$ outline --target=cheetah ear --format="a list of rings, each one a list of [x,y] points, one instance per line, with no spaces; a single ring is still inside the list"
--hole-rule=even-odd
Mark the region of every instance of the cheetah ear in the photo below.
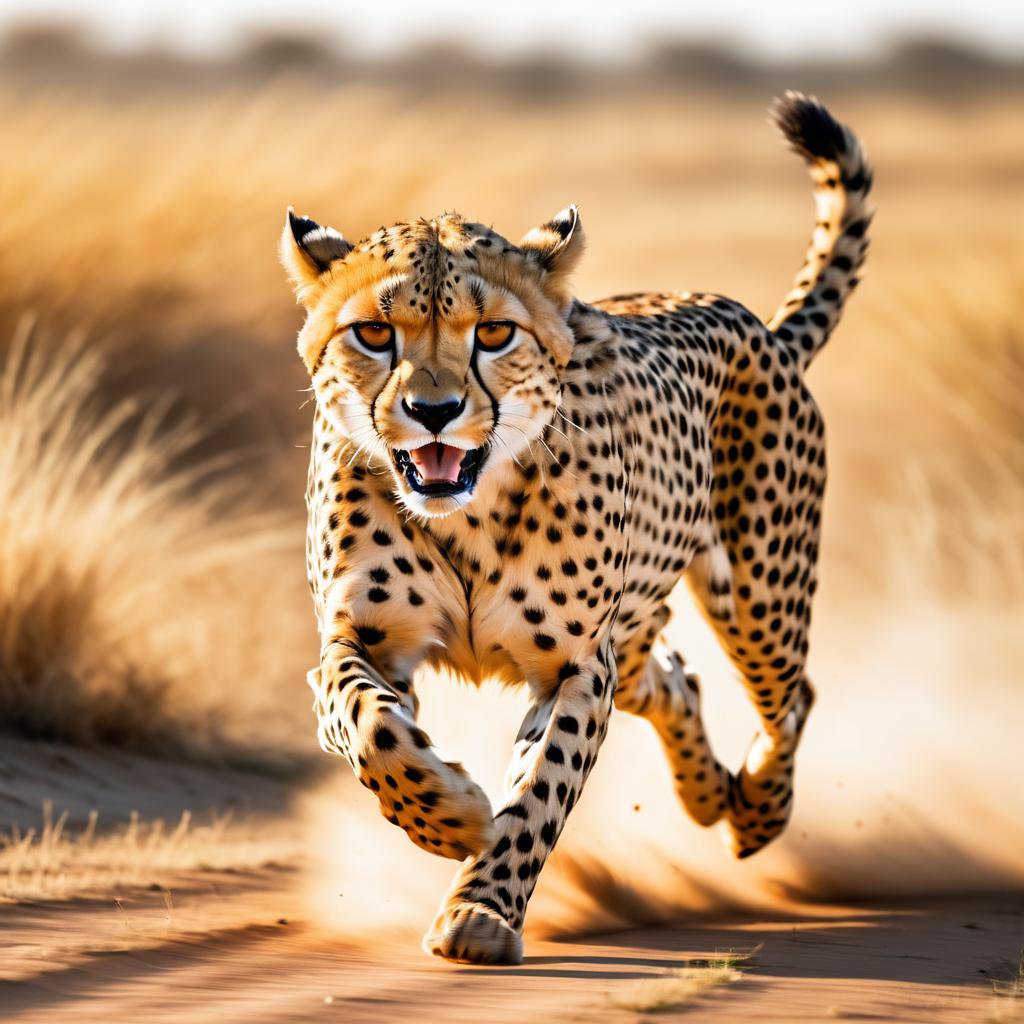
[[[582,255],[585,241],[577,206],[569,205],[549,221],[530,231],[520,242],[520,247],[543,272],[542,287],[557,301],[564,304],[571,299],[568,279]]]
[[[293,208],[289,206],[280,245],[280,258],[301,302],[308,307],[319,297],[322,276],[329,270],[333,262],[346,256],[354,247],[335,229],[321,225],[311,219],[296,215]]]

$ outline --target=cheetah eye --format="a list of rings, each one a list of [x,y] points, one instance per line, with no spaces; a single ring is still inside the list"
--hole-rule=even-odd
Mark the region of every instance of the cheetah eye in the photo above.
[[[478,348],[487,352],[496,352],[502,350],[510,344],[515,334],[516,325],[508,321],[494,321],[478,324],[475,333],[475,338]]]
[[[389,324],[377,322],[366,322],[353,325],[352,330],[356,338],[365,349],[374,354],[379,354],[387,351],[393,346],[395,338],[394,328]]]

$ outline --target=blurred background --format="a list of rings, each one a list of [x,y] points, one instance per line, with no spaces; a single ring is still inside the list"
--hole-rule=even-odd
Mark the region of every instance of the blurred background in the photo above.
[[[571,201],[580,205],[590,244],[576,284],[581,299],[646,289],[721,291],[767,316],[787,291],[814,221],[808,179],[764,121],[770,98],[789,87],[816,94],[865,141],[876,168],[877,214],[865,279],[809,381],[829,423],[831,473],[813,659],[820,700],[806,734],[794,827],[746,876],[813,895],[1020,881],[1022,772],[1024,553],[1024,12],[1004,3],[716,4],[702,8],[640,0],[605,13],[591,3],[331,5],[327,2],[4,2],[0,10],[0,722],[9,736],[127,749],[303,780],[334,766],[317,751],[304,675],[318,652],[303,563],[305,447],[311,419],[309,385],[293,346],[300,319],[275,254],[287,204],[358,239],[382,224],[455,208],[515,239]],[[619,723],[565,843],[560,880],[607,894],[608,867],[595,864],[589,814],[632,843],[647,841],[665,866],[706,840],[676,812],[655,740],[641,723]],[[427,723],[493,787],[501,773],[483,717],[507,740],[515,732],[515,697],[444,690],[427,680]],[[676,638],[706,679],[712,735],[735,765],[754,726],[741,694],[681,598]],[[717,850],[706,863],[725,888],[746,884]],[[644,746],[641,775],[621,783],[626,744]],[[370,807],[375,844],[400,845]],[[311,817],[345,821],[348,796]],[[638,799],[656,789],[659,814]]]

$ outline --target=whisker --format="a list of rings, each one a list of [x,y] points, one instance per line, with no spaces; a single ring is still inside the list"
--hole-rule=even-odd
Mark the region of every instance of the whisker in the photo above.
[[[542,484],[547,487],[547,483],[542,461],[538,459],[533,451],[531,438],[523,430],[508,422],[507,416],[499,427],[507,425],[511,429],[518,431],[524,438],[526,442],[526,446],[530,453],[534,463],[538,468]],[[498,430],[496,430],[492,436],[498,436]]]
[[[558,462],[558,457],[552,450],[544,440],[541,435],[535,438],[542,447],[543,447],[554,462]],[[519,418],[532,423],[528,417],[514,413],[507,413],[504,418],[506,422],[512,418]],[[529,444],[529,439],[524,431],[514,426],[514,424],[508,424],[521,432]],[[575,480],[575,474],[570,474]]]
[[[565,422],[587,436],[591,436],[590,432],[585,429],[564,414],[561,409],[556,409],[556,414],[560,416]]]
[[[549,423],[547,429],[550,429],[554,431],[564,438],[567,442],[572,443],[569,438],[562,430],[557,427],[552,423]]]
[[[514,452],[505,440],[505,439],[495,432],[491,435],[495,440],[500,441],[508,452],[510,457],[520,469],[524,468],[522,463],[519,460]]]

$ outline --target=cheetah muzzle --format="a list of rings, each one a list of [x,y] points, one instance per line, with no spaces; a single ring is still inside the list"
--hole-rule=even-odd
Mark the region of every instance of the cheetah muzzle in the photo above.
[[[579,213],[572,205],[515,243],[454,213],[385,228],[358,243],[289,210],[280,254],[307,315],[297,343],[317,396],[308,484],[307,571],[320,628],[320,661],[309,673],[321,747],[344,757],[386,817],[423,850],[461,862],[424,945],[428,952],[462,963],[518,963],[527,901],[598,756],[614,708],[648,718],[661,740],[680,802],[698,826],[719,825],[736,857],[752,856],[782,832],[792,811],[794,756],[815,695],[806,671],[826,469],[824,421],[803,377],[840,318],[867,251],[872,173],[859,140],[815,100],[789,93],[773,107],[774,122],[810,168],[818,216],[805,264],[776,313],[764,322],[737,302],[709,293],[637,294],[587,304],[574,296],[570,280],[584,248]],[[414,675],[420,667],[439,668],[477,684],[486,678],[527,687],[531,703],[515,743],[498,811],[461,765],[442,758],[418,723]],[[759,716],[759,727],[744,763],[735,771],[717,761],[702,721],[700,683],[663,632],[670,616],[668,598],[682,579],[735,667]]]
[[[487,456],[487,449],[479,448],[465,450],[438,442],[432,442],[410,451],[400,449],[393,452],[392,457],[396,469],[413,491],[432,497],[450,497],[472,494]]]

